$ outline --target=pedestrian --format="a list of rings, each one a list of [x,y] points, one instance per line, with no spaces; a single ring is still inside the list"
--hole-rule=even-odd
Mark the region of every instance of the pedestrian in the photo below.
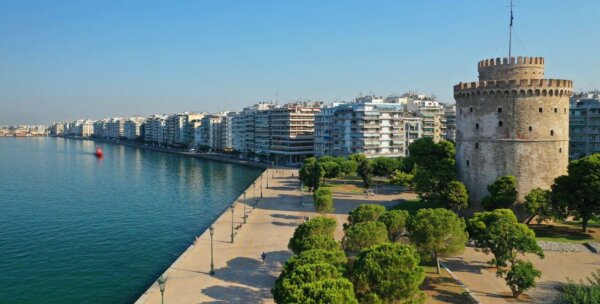
[[[266,259],[266,255],[265,252],[262,252],[261,257],[263,264],[264,264]]]

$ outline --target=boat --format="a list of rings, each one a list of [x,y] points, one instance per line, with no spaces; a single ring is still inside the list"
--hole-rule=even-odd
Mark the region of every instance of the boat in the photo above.
[[[103,152],[101,148],[100,147],[96,147],[95,156],[98,158],[102,158],[103,156]]]

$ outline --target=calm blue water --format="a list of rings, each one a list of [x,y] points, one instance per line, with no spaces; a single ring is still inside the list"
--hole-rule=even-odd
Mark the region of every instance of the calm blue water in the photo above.
[[[93,154],[95,147],[94,142],[54,138],[0,138],[0,303],[129,303],[135,301],[146,289],[190,244],[198,234],[205,230],[261,172],[257,169],[110,144],[101,144],[105,157],[99,161]]]

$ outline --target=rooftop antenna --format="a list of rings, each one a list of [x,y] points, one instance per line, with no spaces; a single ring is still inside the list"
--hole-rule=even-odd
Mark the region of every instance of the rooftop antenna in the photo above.
[[[513,12],[513,0],[510,0],[510,16],[509,35],[509,54],[508,59],[510,62],[512,47],[512,37],[513,19],[514,19]]]

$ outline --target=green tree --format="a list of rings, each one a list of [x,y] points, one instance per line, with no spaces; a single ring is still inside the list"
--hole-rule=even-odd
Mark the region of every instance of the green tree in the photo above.
[[[358,164],[356,161],[349,159],[347,160],[343,159],[343,160],[339,162],[340,166],[340,170],[342,177],[346,178],[346,179],[350,177],[352,174],[356,173],[358,168]]]
[[[446,188],[446,185],[455,179],[455,159],[440,159],[438,160],[432,160],[431,164],[424,166],[416,165],[414,170],[415,172],[412,181],[414,190],[423,201],[432,201],[441,202],[444,198],[444,192]]]
[[[539,224],[546,220],[552,219],[554,217],[554,213],[552,207],[551,197],[551,193],[549,190],[545,190],[537,188],[530,191],[525,197],[525,201],[524,206],[530,216],[527,221],[526,224],[530,223],[532,219],[536,218],[537,223]]]
[[[392,185],[406,186],[410,186],[412,183],[413,179],[413,175],[409,173],[406,173],[400,170],[396,170],[392,175],[389,183]]]
[[[318,163],[317,159],[313,157],[305,158],[303,165],[299,171],[299,179],[303,184],[309,188],[309,191],[315,191],[319,188],[321,180],[324,174],[323,168],[320,163]]]
[[[323,169],[323,183],[325,183],[325,179],[327,178],[332,179],[330,178],[335,178],[339,176],[341,171],[340,165],[336,162],[332,160],[320,163]]]
[[[450,181],[446,186],[444,190],[444,195],[445,199],[443,201],[446,207],[452,210],[459,211],[467,208],[469,204],[469,198],[467,190],[465,186],[462,182],[458,181]]]
[[[416,140],[410,144],[408,148],[409,152],[409,156],[404,159],[404,171],[408,172],[412,171],[415,165],[428,169],[432,162],[445,159],[455,159],[455,149],[454,144],[448,141],[442,141],[436,144],[431,138],[425,137]]]
[[[303,284],[297,291],[293,292],[288,300],[281,303],[308,304],[358,304],[354,292],[353,286],[351,282],[344,278],[338,278],[336,279],[325,279]]]
[[[556,210],[566,210],[566,213],[575,217],[581,220],[582,230],[587,233],[587,227],[590,219],[600,216],[600,154],[593,154],[593,155],[570,162],[568,168],[568,175],[561,176],[555,179],[555,183],[552,187],[552,198],[553,204]]]
[[[350,253],[356,253],[366,248],[389,241],[388,234],[385,224],[380,222],[363,222],[351,226],[347,229],[344,237],[342,240],[342,245],[345,250]]]
[[[506,267],[509,261],[512,265],[516,260],[517,254],[532,253],[544,258],[543,251],[536,241],[534,231],[529,229],[527,225],[519,223],[512,210],[508,209],[498,209],[488,212],[476,212],[473,217],[467,221],[467,226],[469,235],[474,242],[476,247],[486,253],[491,253],[495,256],[489,263],[498,267],[500,272],[502,267]]]
[[[437,209],[420,209],[415,216],[411,218],[408,224],[409,236],[412,242],[424,257],[432,254],[436,262],[437,269],[437,273],[440,273],[439,257],[446,257],[460,253],[464,250],[468,237],[464,220],[451,211],[446,209],[439,208]]]
[[[581,281],[578,283],[568,280],[568,284],[562,287],[561,303],[576,304],[593,304],[600,303],[600,270],[598,270],[594,273],[592,273],[592,277],[587,277],[585,281]]]
[[[399,241],[401,237],[405,230],[406,225],[409,217],[408,211],[404,210],[390,210],[381,215],[378,220],[386,225],[388,233],[388,238],[393,242]]]
[[[342,278],[342,275],[336,267],[326,262],[321,262],[317,263],[300,265],[290,272],[282,273],[276,281],[275,286],[272,290],[273,297],[276,303],[292,303],[292,298],[298,297],[297,293],[301,293],[303,285],[314,282],[327,279],[338,279]]]
[[[373,167],[373,175],[381,177],[389,177],[392,173],[400,168],[401,163],[397,159],[388,157],[378,157],[373,159],[372,163]]]
[[[518,298],[523,292],[532,288],[536,286],[536,278],[540,278],[542,274],[539,270],[535,268],[531,262],[527,261],[517,260],[511,266],[510,270],[507,272],[505,280],[506,280],[507,284],[511,290],[514,298]]]
[[[419,265],[420,261],[419,256],[413,246],[394,243],[385,243],[363,250],[356,258],[351,276],[357,295],[361,298],[366,297],[372,293],[376,294],[378,299],[385,303],[422,303],[425,298],[424,294],[418,289],[425,277],[424,269]],[[370,300],[373,299],[371,295]]]
[[[293,271],[297,267],[301,265],[318,263],[325,262],[329,263],[334,265],[342,274],[345,270],[347,262],[347,258],[344,253],[341,249],[331,250],[315,249],[303,251],[300,254],[294,255],[286,262],[283,268],[282,273],[288,273]]]
[[[313,250],[318,249],[328,251],[340,250],[341,248],[340,244],[330,235],[315,234],[304,238],[302,242],[298,243],[297,254],[309,250]]]
[[[378,221],[379,219],[386,211],[385,207],[381,205],[373,204],[362,204],[357,207],[350,212],[348,218],[348,223],[343,225],[345,229],[348,227],[358,223],[372,221]]]
[[[362,161],[358,162],[358,167],[357,172],[363,181],[364,187],[368,190],[372,184],[373,180],[373,168],[372,161],[369,160],[365,158]]]
[[[330,213],[334,211],[333,198],[332,192],[327,188],[320,188],[313,193],[314,201],[314,206],[317,212],[324,216],[326,213]]]
[[[508,175],[499,177],[495,182],[487,186],[488,191],[490,195],[483,198],[482,202],[482,206],[487,210],[491,210],[505,208],[511,208],[516,201],[518,196],[518,193],[516,188],[517,184],[516,177]]]
[[[297,227],[292,238],[290,240],[288,244],[289,249],[296,254],[302,252],[305,247],[304,243],[309,236],[320,235],[329,236],[333,237],[333,234],[337,225],[336,221],[334,219],[325,217],[315,217],[303,223]]]

